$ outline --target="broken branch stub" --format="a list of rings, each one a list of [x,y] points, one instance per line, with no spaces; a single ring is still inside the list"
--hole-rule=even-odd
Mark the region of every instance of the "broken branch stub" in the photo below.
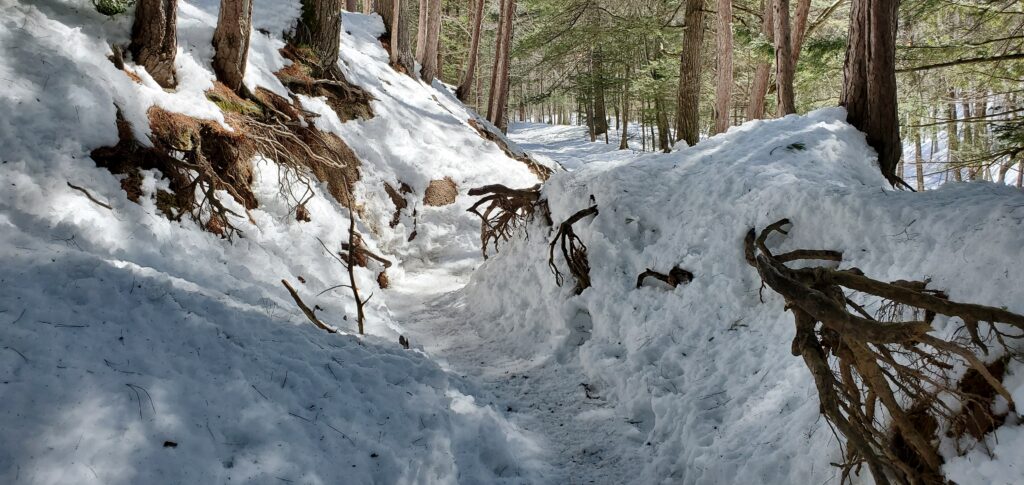
[[[937,449],[939,422],[944,419],[951,430],[968,430],[976,437],[994,429],[1003,418],[991,412],[994,397],[1002,396],[1014,410],[1013,399],[998,377],[1003,367],[984,363],[979,357],[995,341],[1011,354],[1003,338],[1024,336],[1007,334],[995,323],[1003,323],[1024,330],[1024,317],[998,308],[950,301],[943,292],[926,288],[927,281],[897,281],[889,283],[871,279],[855,268],[839,269],[819,266],[791,269],[783,263],[800,260],[842,261],[841,251],[799,249],[774,256],[764,242],[771,233],[787,234],[785,218],[766,227],[760,234],[751,228],[744,241],[744,258],[757,270],[764,284],[785,298],[787,309],[793,312],[796,331],[791,353],[802,357],[814,379],[823,415],[848,441],[846,461],[839,465],[843,470],[843,482],[858,465],[867,464],[877,483],[946,483],[940,471],[942,460]],[[969,337],[957,330],[949,340],[929,335],[935,314],[960,318]],[[880,310],[873,316],[850,297],[855,293],[878,300]],[[970,380],[955,371],[967,367]],[[949,396],[960,401],[960,407],[949,405]],[[985,334],[980,331],[980,322],[988,322]]]

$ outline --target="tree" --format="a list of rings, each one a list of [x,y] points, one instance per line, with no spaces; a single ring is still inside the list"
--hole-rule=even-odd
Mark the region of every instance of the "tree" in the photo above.
[[[341,20],[342,0],[301,0],[301,13],[296,30],[295,41],[299,46],[305,46],[311,49],[316,56],[319,70],[316,74],[325,77],[340,77],[340,70],[337,65],[340,48]]]
[[[718,0],[717,49],[717,72],[714,133],[724,133],[730,125],[730,117],[732,106],[731,100],[733,83],[733,60],[732,56],[733,44],[732,21],[732,0]]]
[[[630,77],[631,67],[627,65],[623,82],[623,89],[621,102],[622,106],[622,119],[620,135],[620,142],[619,149],[624,150],[629,148],[628,143],[628,126],[630,114]]]
[[[897,106],[897,91],[895,67],[896,32],[899,0],[854,0],[852,5],[849,37],[843,73],[844,81],[840,104],[847,109],[847,121],[866,134],[868,143],[877,151],[880,171],[892,185],[902,182],[895,172],[902,153]]]
[[[793,88],[794,68],[792,54],[790,18],[789,13],[789,0],[774,0],[774,37],[776,49],[776,71],[777,111],[778,117],[796,113]]]
[[[241,94],[244,90],[243,81],[248,54],[251,30],[252,9],[253,5],[252,0],[221,0],[217,24],[213,38],[213,44],[215,51],[213,62],[213,68],[217,78],[230,89]]]
[[[408,0],[376,0],[375,5],[376,11],[381,17],[385,26],[385,35],[389,40],[389,56],[391,65],[401,71],[413,76],[414,66],[411,50],[411,44],[408,29]]]
[[[747,120],[760,119],[764,117],[764,102],[768,90],[772,64],[771,60],[765,59],[758,62],[756,67],[746,114]],[[762,33],[770,44],[774,45],[774,0],[762,0],[763,12]]]
[[[473,9],[471,15],[471,23],[472,25],[469,50],[467,57],[467,62],[465,71],[459,86],[456,91],[456,95],[460,101],[467,102],[472,89],[478,56],[482,23],[483,11],[485,0],[472,0],[473,4]]]
[[[358,10],[358,0],[346,0],[345,9],[346,11],[351,12],[357,12]]]
[[[487,115],[487,119],[503,132],[507,132],[507,121],[506,116],[509,80],[510,55],[516,4],[516,0],[501,0],[500,7],[500,15],[497,33],[496,46]]]
[[[135,62],[147,70],[156,82],[165,88],[174,88],[176,84],[174,64],[177,46],[176,41],[176,12],[177,0],[138,0],[133,24],[129,49]]]
[[[696,144],[699,140],[699,104],[701,69],[700,53],[703,40],[703,8],[704,0],[685,0],[683,44],[680,56],[680,70],[676,122],[676,140],[683,140],[691,146]]]
[[[417,60],[421,65],[421,78],[429,84],[439,75],[438,62],[438,54],[441,23],[441,0],[421,0],[420,27],[422,38],[422,43],[417,45]]]

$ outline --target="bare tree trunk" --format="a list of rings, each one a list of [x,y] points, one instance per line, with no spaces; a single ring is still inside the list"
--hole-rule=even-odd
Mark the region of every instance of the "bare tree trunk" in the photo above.
[[[732,0],[718,0],[717,47],[717,77],[714,133],[721,133],[726,132],[731,123],[730,116],[732,108],[733,66]]]
[[[507,132],[506,110],[508,93],[510,54],[516,5],[516,0],[501,0],[500,16],[497,33],[496,48],[492,76],[488,110],[488,120],[503,132]]]
[[[868,143],[877,151],[880,170],[888,181],[896,186],[900,181],[895,172],[897,164],[903,154],[898,122],[895,64],[895,42],[899,0],[853,0],[849,40],[844,67],[844,82],[841,104],[847,109],[847,121],[866,134]]]
[[[340,77],[340,70],[337,64],[340,48],[341,22],[340,15],[342,8],[342,0],[301,0],[301,13],[296,30],[296,36],[295,40],[297,44],[307,46],[316,54],[319,71],[317,75],[325,77]]]
[[[684,43],[680,57],[680,71],[676,118],[676,140],[683,139],[691,146],[696,144],[699,140],[699,106],[701,71],[701,62],[700,55],[703,38],[703,8],[704,0],[685,0],[683,39]]]
[[[668,119],[665,107],[665,101],[661,98],[660,93],[655,100],[655,106],[658,134],[659,147],[663,152],[668,153],[672,150],[669,141],[670,131]]]
[[[419,0],[417,12],[418,12],[417,35],[416,41],[415,58],[416,61],[422,63],[422,60],[426,42],[425,38],[427,30],[427,0]]]
[[[755,71],[750,98],[747,108],[746,115],[747,120],[760,119],[764,117],[764,104],[769,85],[772,62],[767,60],[758,63]],[[774,0],[762,0],[763,5],[764,19],[762,25],[762,31],[768,41],[774,45]]]
[[[950,99],[947,105],[947,171],[953,172],[954,180],[958,182],[963,181],[958,159],[959,143],[959,137],[957,119],[956,94],[955,89],[950,89],[949,93]]]
[[[591,79],[593,88],[594,114],[594,130],[596,135],[606,134],[608,130],[607,113],[603,80],[603,71],[602,54],[599,48],[591,51],[592,61]]]
[[[920,127],[914,129],[915,158],[916,186],[919,192],[925,190],[925,183],[923,162],[921,132]]]
[[[630,76],[631,66],[627,65],[624,78],[621,105],[622,103],[621,118],[621,125],[619,150],[628,149],[628,132],[630,92]]]
[[[439,39],[441,24],[441,0],[426,0],[426,12],[421,15],[421,19],[425,18],[426,22],[423,37],[423,49],[422,56],[418,59],[421,65],[421,76],[424,81],[429,84],[438,76],[438,57]]]
[[[133,24],[129,49],[135,62],[147,70],[156,82],[165,88],[174,88],[176,84],[174,64],[177,46],[176,41],[176,12],[177,0],[138,0]]]
[[[248,54],[251,29],[252,7],[252,0],[221,0],[217,24],[213,37],[213,44],[215,51],[213,62],[213,68],[217,78],[230,89],[238,93],[242,93],[244,86],[243,82]]]
[[[474,78],[474,74],[477,62],[482,25],[483,9],[485,0],[473,0],[473,9],[471,15],[471,22],[472,26],[471,30],[470,49],[469,47],[467,66],[462,80],[456,91],[456,95],[458,99],[464,102],[469,98]]]
[[[791,30],[789,12],[789,0],[774,0],[774,23],[776,54],[776,69],[777,115],[781,117],[796,112],[793,88],[794,68],[792,60]]]
[[[351,12],[356,12],[359,10],[358,5],[358,0],[346,0],[345,9],[346,11]]]
[[[408,75],[415,77],[415,66],[411,48],[411,38],[409,30],[409,17],[410,15],[409,4],[411,0],[392,0],[391,35],[391,63],[399,67]]]
[[[1021,159],[1018,165],[1018,170],[1016,182],[1016,188],[1020,188],[1024,187],[1024,156],[1020,156]]]
[[[791,48],[792,64],[794,71],[797,65],[806,36],[808,27],[808,20],[810,12],[811,0],[798,0],[791,39]]]
[[[374,11],[374,0],[363,0],[363,13],[368,15]]]

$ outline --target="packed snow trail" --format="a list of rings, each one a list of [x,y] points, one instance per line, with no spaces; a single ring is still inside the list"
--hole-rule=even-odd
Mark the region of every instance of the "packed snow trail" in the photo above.
[[[444,367],[471,383],[473,389],[461,389],[464,394],[477,396],[477,404],[492,406],[525,431],[536,434],[553,473],[545,483],[574,484],[607,484],[634,483],[645,459],[636,452],[644,446],[645,433],[626,417],[617,415],[613,405],[591,388],[575,353],[558,355],[539,352],[533,357],[515,355],[513,341],[483,337],[475,329],[488,323],[477,321],[467,309],[474,303],[458,290],[469,282],[470,267],[441,264],[408,274],[391,292],[392,311],[395,318],[406,330],[414,347],[421,347]],[[520,124],[510,129],[510,138],[535,156],[547,157],[571,168],[600,160],[633,156],[630,151],[614,153],[616,146],[586,142],[585,127]],[[588,332],[588,321],[573,321],[577,331],[569,345],[582,343]]]

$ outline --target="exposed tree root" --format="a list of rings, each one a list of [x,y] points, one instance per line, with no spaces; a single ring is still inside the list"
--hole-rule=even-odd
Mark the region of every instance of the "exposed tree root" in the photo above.
[[[346,80],[339,70],[333,68],[326,78],[316,78],[318,72],[322,70],[314,52],[309,49],[297,48],[289,44],[279,52],[293,63],[275,74],[287,88],[293,92],[315,97],[322,96],[326,98],[327,103],[336,113],[342,122],[354,119],[368,119],[374,116],[370,103],[373,98],[370,94]]]
[[[595,205],[579,211],[560,224],[555,236],[549,244],[549,258],[548,265],[555,277],[557,286],[561,286],[564,279],[555,262],[555,253],[556,245],[559,246],[570,273],[576,281],[574,292],[578,295],[591,285],[589,274],[589,262],[587,256],[587,247],[575,233],[573,229],[573,224],[586,217],[598,214],[598,207]]]
[[[636,288],[640,288],[647,277],[652,277],[661,281],[669,285],[674,288],[681,284],[689,284],[695,276],[689,271],[676,266],[667,275],[648,268],[637,277]]]
[[[752,228],[745,239],[745,260],[756,268],[765,284],[784,297],[797,325],[791,353],[803,358],[814,379],[824,417],[847,439],[846,463],[838,464],[843,470],[843,482],[865,462],[877,483],[944,483],[935,433],[943,422],[952,430],[993,429],[995,420],[988,406],[996,394],[1002,396],[1013,410],[1013,399],[992,370],[977,355],[994,343],[1010,353],[1004,339],[1024,336],[997,322],[1024,331],[1024,316],[993,307],[948,301],[944,293],[926,288],[927,281],[899,281],[887,283],[869,278],[855,268],[841,270],[820,266],[791,269],[784,262],[811,259],[841,261],[843,255],[836,251],[799,250],[776,256],[765,246],[765,239],[774,232],[784,233],[788,220],[783,219],[765,228],[759,235]],[[967,336],[958,330],[950,341],[929,335],[934,317],[939,314],[960,319]],[[872,316],[847,293],[854,292],[881,300],[880,311]],[[960,378],[964,370],[975,375],[967,386],[967,377]],[[963,405],[967,412],[955,409],[954,400]],[[984,334],[978,325],[987,321]]]
[[[552,225],[546,202],[540,199],[540,185],[525,189],[511,189],[503,185],[496,184],[470,189],[467,195],[474,196],[484,196],[467,210],[477,215],[481,220],[481,240],[483,257],[487,259],[487,246],[492,243],[496,253],[499,241],[503,240],[507,241],[514,230],[525,222],[529,222],[539,212],[548,226]],[[485,203],[487,206],[481,214],[479,210]]]

